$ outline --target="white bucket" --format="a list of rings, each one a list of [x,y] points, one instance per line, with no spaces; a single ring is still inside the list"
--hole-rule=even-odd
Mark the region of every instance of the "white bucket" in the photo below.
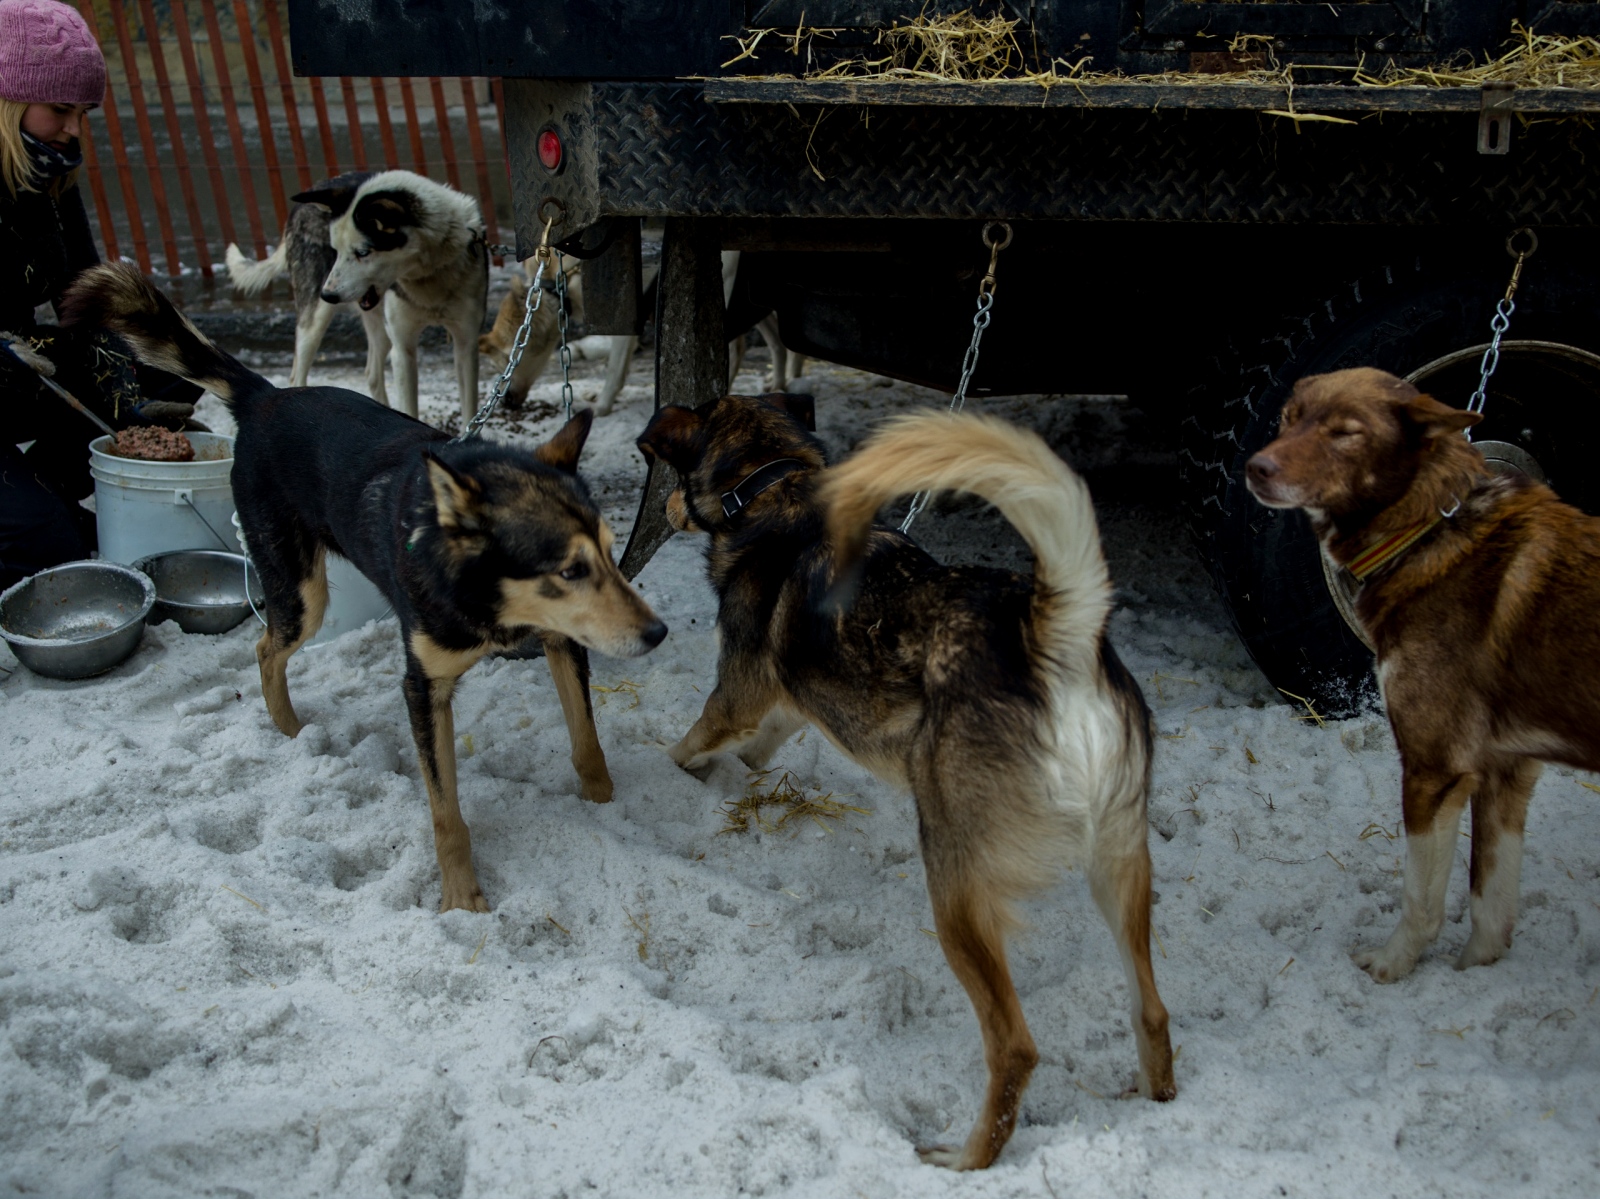
[[[91,474],[95,481],[95,499],[100,558],[129,565],[144,557],[172,550],[191,549],[229,550],[225,540],[228,518],[233,509],[230,478],[233,461],[233,439],[223,435],[199,432],[186,434],[195,449],[195,459],[188,462],[162,462],[122,457],[108,452],[113,439],[104,435],[90,442]]]
[[[385,618],[393,614],[393,609],[382,592],[348,560],[331,552],[326,555],[325,565],[329,594],[328,605],[319,632],[306,644],[306,648],[324,645],[346,632],[359,628],[370,621]],[[239,546],[248,558],[249,552],[237,512],[233,512],[231,521]]]

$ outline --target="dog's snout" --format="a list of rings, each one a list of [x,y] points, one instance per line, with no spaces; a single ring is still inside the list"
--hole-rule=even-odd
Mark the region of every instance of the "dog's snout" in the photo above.
[[[668,632],[668,627],[662,622],[657,620],[643,631],[641,638],[649,648],[654,649],[664,640]]]
[[[1262,451],[1252,456],[1247,463],[1247,473],[1250,479],[1263,482],[1270,480],[1278,474],[1281,468],[1277,462]]]
[[[320,293],[320,297],[323,302],[336,305],[342,302],[342,297],[337,293],[324,288]]]

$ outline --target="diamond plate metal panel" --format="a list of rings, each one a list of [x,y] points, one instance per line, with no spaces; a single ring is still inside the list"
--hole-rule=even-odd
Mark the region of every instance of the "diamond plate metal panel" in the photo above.
[[[1293,122],[1256,113],[894,108],[861,109],[709,104],[694,84],[637,85],[588,84],[586,107],[594,138],[593,194],[572,197],[574,208],[601,215],[685,215],[1009,218],[1239,222],[1593,225],[1600,188],[1600,166],[1592,133],[1579,122],[1548,122],[1517,130],[1510,156],[1485,158],[1475,151],[1476,115],[1389,115],[1349,125]]]

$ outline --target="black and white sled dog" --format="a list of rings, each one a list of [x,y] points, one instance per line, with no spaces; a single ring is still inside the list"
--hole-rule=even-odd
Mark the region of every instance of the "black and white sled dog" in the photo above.
[[[478,338],[487,307],[488,261],[485,227],[476,199],[406,170],[342,174],[292,198],[297,202],[275,254],[260,262],[250,262],[234,244],[227,248],[227,266],[236,290],[257,295],[282,273],[289,273],[297,308],[296,340],[290,385],[302,387],[337,306],[350,302],[359,306],[368,341],[367,384],[373,399],[389,404],[383,373],[386,356],[392,365],[399,410],[417,416],[417,344],[423,328],[441,324],[451,336],[463,418],[470,418],[478,404]]]

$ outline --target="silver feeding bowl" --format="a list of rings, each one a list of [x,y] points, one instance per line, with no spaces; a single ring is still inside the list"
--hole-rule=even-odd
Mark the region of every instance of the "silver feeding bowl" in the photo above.
[[[258,609],[265,604],[260,576],[250,571],[247,600],[245,559],[242,555],[213,550],[177,550],[141,558],[134,566],[154,582],[157,599],[147,621],[152,624],[173,619],[185,633],[220,634],[233,629],[251,613],[250,598]]]
[[[156,601],[156,587],[146,575],[126,565],[87,559],[47,569],[17,583],[0,595],[0,633],[20,662],[39,675],[61,679],[76,679],[104,673],[128,658],[140,643],[146,618]]]

